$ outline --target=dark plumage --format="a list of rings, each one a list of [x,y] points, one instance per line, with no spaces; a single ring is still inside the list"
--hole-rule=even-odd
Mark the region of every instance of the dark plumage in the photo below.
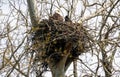
[[[69,15],[65,16],[65,21],[68,22],[72,22],[68,16]]]
[[[58,21],[63,22],[63,18],[60,14],[60,11],[58,10],[56,10],[54,14],[52,15],[54,16],[50,16],[49,19],[50,20],[54,20]]]

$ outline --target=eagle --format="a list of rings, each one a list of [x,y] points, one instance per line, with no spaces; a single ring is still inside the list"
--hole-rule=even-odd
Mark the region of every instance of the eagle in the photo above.
[[[58,21],[63,22],[63,18],[60,14],[60,11],[58,10],[57,9],[53,15],[49,17],[49,20],[56,21]]]
[[[65,17],[65,22],[72,22],[67,14]]]

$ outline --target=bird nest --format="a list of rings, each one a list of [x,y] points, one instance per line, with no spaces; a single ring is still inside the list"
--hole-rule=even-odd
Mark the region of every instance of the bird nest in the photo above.
[[[68,60],[66,61],[73,60],[78,57],[81,53],[84,53],[87,47],[88,39],[87,33],[83,26],[81,24],[77,23],[67,22],[53,21],[47,20],[45,19],[40,22],[38,26],[34,27],[33,27],[32,31],[33,31],[32,39],[33,43],[32,47],[36,54],[35,59],[35,61],[40,61],[42,64],[47,65],[47,60],[48,58],[53,60],[53,61],[57,63],[60,60],[64,53],[64,50],[68,48],[70,51],[70,55],[69,53]],[[71,44],[71,48],[66,47],[67,44]]]

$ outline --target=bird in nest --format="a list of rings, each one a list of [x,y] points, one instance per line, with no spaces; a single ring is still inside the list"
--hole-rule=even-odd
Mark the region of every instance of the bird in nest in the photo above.
[[[50,19],[48,20],[56,21],[63,22],[63,17],[61,15],[60,10],[56,10],[54,14],[48,18]]]

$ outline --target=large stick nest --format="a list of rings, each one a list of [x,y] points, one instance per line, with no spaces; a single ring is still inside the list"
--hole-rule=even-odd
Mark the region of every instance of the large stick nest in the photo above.
[[[70,54],[68,58],[68,62],[70,60],[72,60],[76,58],[82,53],[84,53],[87,47],[88,43],[88,38],[87,33],[83,26],[81,25],[83,24],[68,22],[53,21],[47,20],[42,20],[39,25],[38,25],[32,29],[33,33],[32,42],[33,40],[33,49],[37,55],[36,54],[35,61],[41,61],[42,64],[47,64],[47,59],[49,58],[53,60],[53,61],[57,63],[61,58],[63,54],[65,49],[66,49],[65,46],[67,43],[71,43],[72,45],[72,47],[70,49]]]

